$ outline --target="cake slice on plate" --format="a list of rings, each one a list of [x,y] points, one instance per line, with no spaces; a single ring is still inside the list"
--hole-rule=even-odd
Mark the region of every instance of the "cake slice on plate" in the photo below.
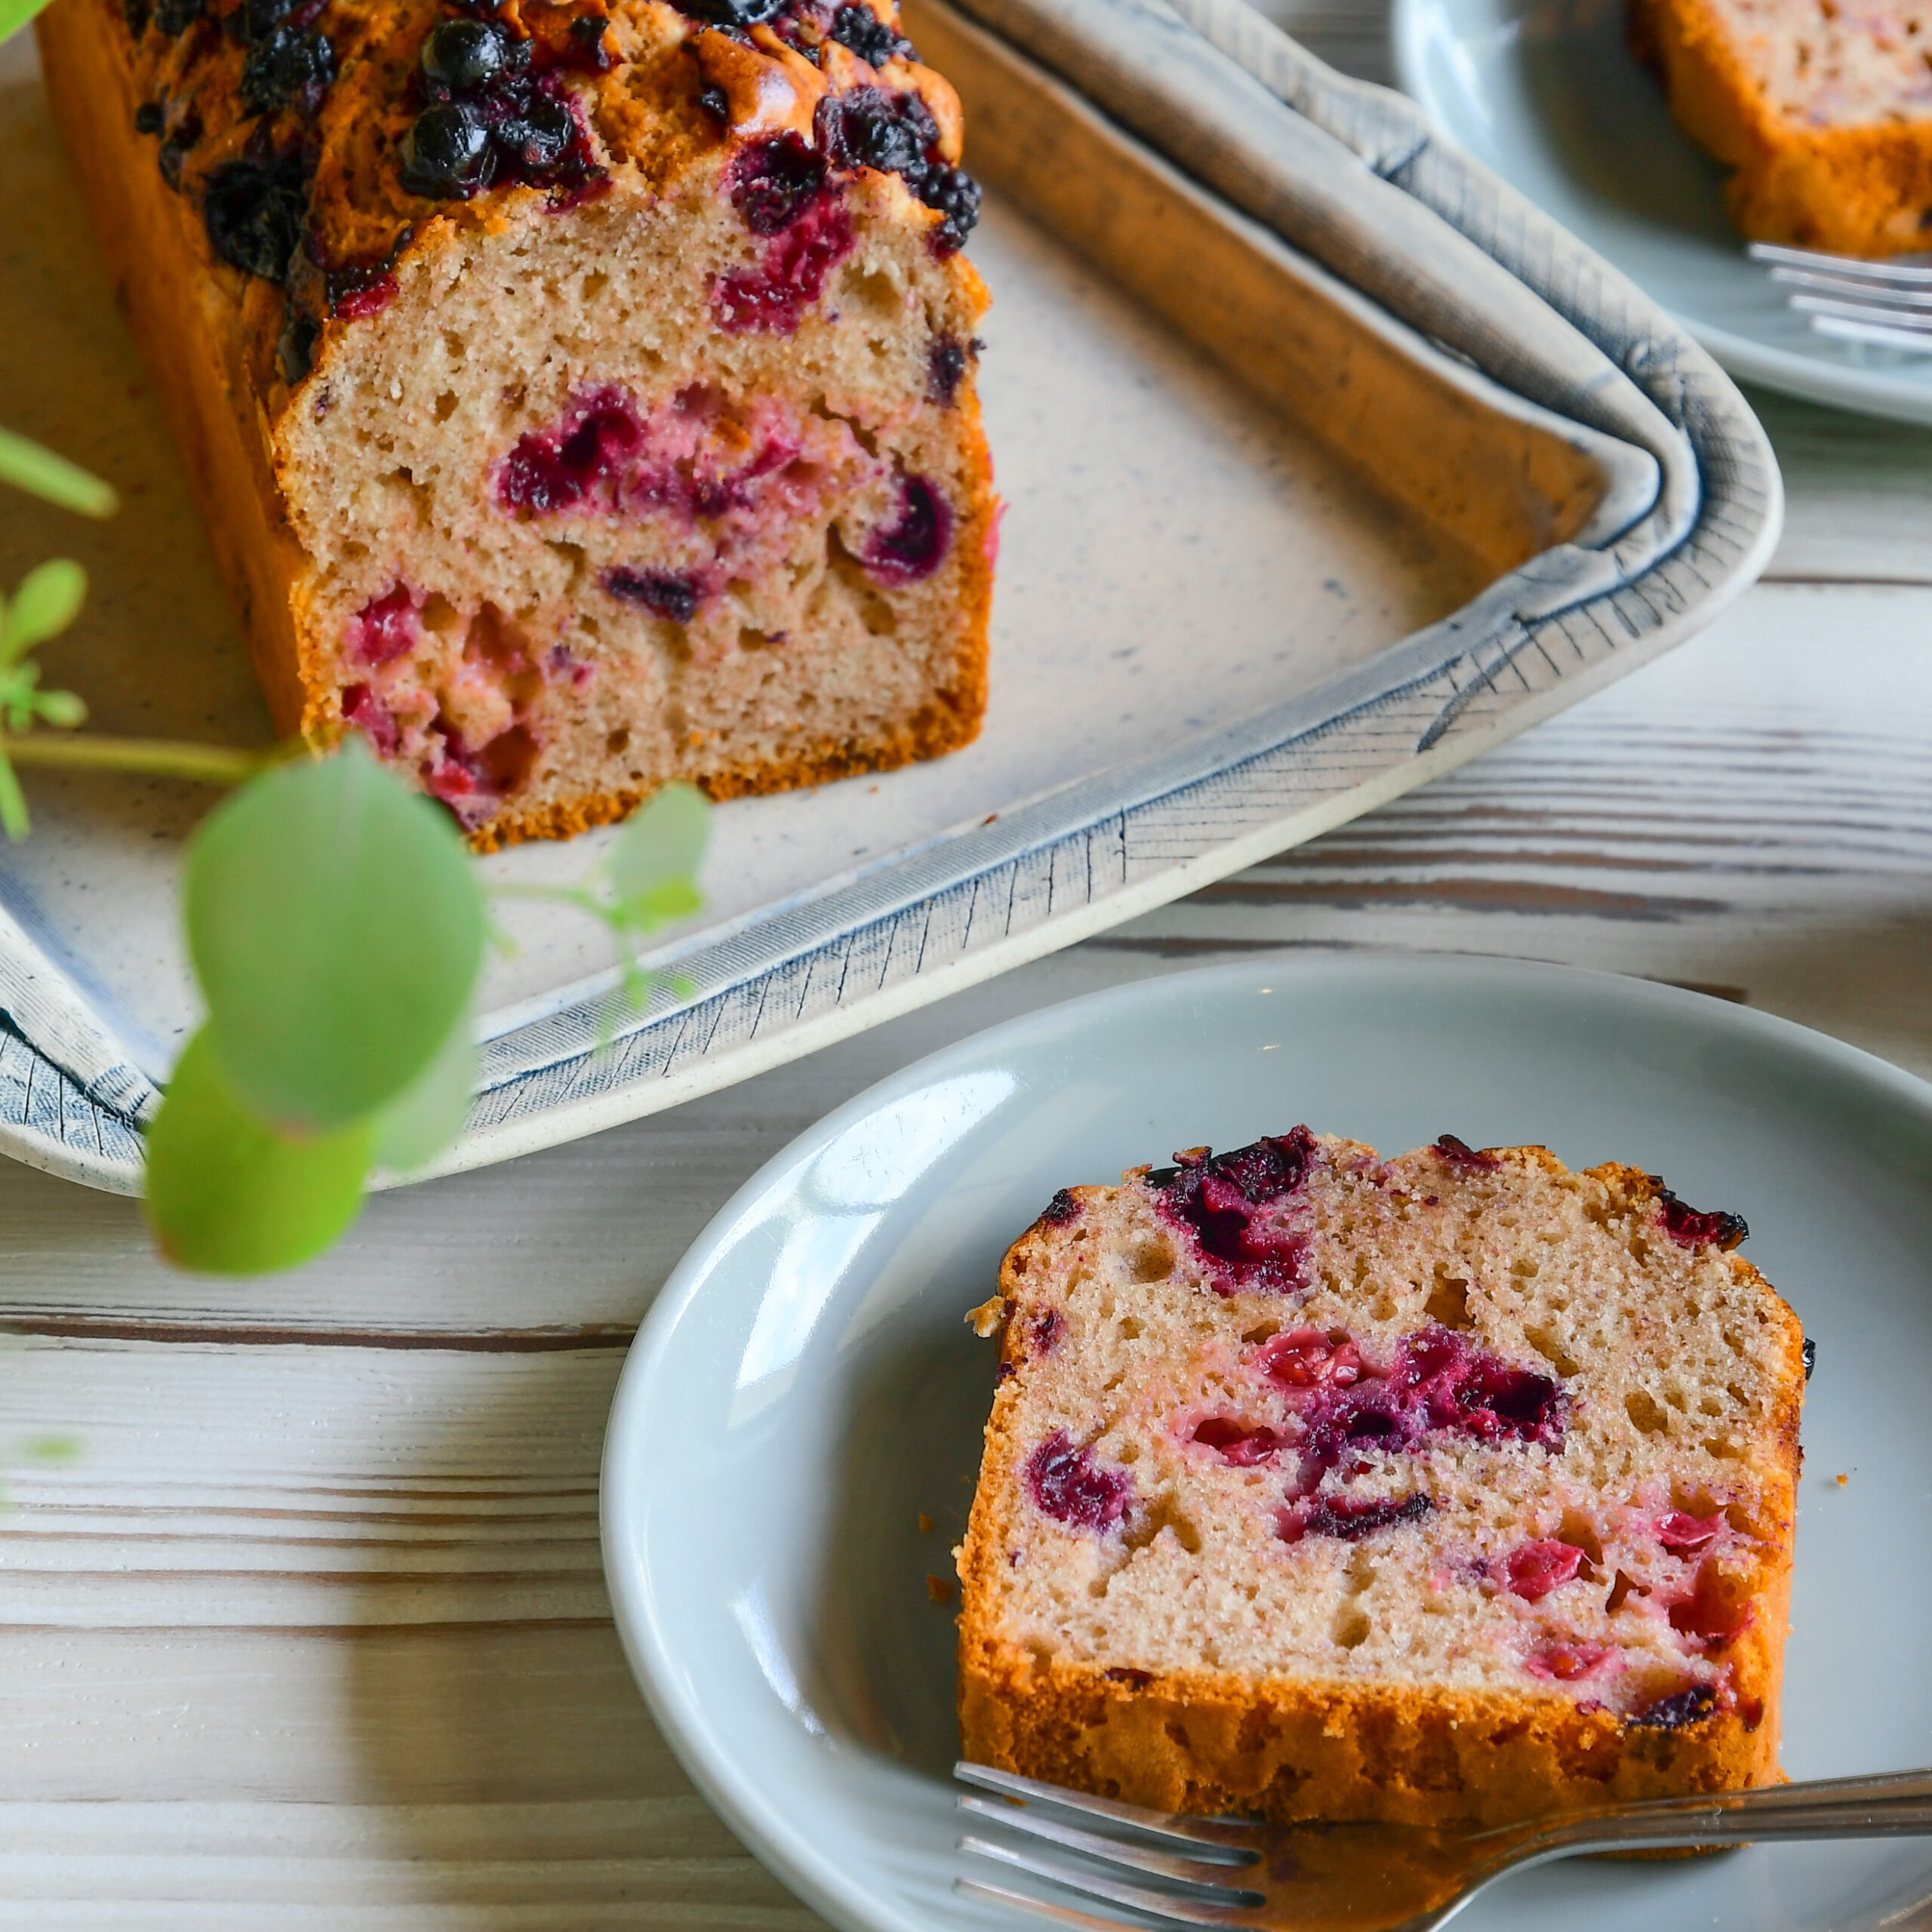
[[[1491,1823],[1614,1799],[1774,1781],[1806,1352],[1797,1318],[1736,1247],[1743,1223],[1687,1207],[1652,1176],[1618,1165],[1573,1174],[1540,1147],[1474,1150],[1451,1137],[1395,1158],[1300,1128],[1217,1158],[1197,1148],[1167,1168],[1061,1192],[1006,1256],[998,1297],[975,1315],[1002,1350],[978,1490],[961,1551],[961,1713],[967,1757],[1162,1809],[1435,1824]]]
[[[1713,155],[1737,171],[1728,186],[1733,213],[1746,236],[1848,255],[1881,256],[1926,248],[1932,242],[1932,8],[1915,5],[1842,8],[1829,0],[1631,0],[1630,38],[1639,57],[1660,67],[1675,116]]]

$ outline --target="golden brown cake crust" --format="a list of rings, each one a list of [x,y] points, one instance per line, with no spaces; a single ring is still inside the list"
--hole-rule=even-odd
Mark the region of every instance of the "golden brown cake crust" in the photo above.
[[[1758,1571],[1749,1620],[1720,1647],[1733,1693],[1699,1721],[1675,1729],[1631,1721],[1602,1704],[1494,1688],[1328,1681],[1205,1668],[1148,1671],[1112,1666],[1011,1640],[998,1623],[995,1580],[1012,1555],[999,1484],[1011,1484],[1026,1453],[1017,1435],[1021,1373],[1035,1351],[1042,1282],[1064,1259],[1065,1227],[1116,1198],[1145,1169],[1124,1176],[1122,1188],[1072,1188],[1007,1253],[996,1299],[971,1317],[983,1334],[998,1326],[1002,1362],[971,1524],[956,1558],[963,1587],[958,1699],[964,1755],[970,1760],[1161,1810],[1294,1820],[1374,1820],[1420,1825],[1491,1824],[1614,1801],[1777,1782],[1780,1672],[1788,1623],[1804,1360],[1800,1324],[1747,1260],[1732,1252],[1717,1257],[1761,1306],[1776,1386],[1771,1413],[1755,1435],[1759,1507],[1750,1527],[1768,1554]],[[1575,1177],[1600,1186],[1617,1209],[1641,1216],[1667,1197],[1654,1176],[1614,1163]],[[1491,1149],[1484,1157],[1568,1179],[1568,1171],[1545,1149]]]
[[[724,31],[649,0],[58,0],[37,23],[51,97],[124,304],[154,374],[278,731],[327,744],[350,728],[448,804],[481,849],[611,821],[673,777],[724,799],[891,768],[970,743],[983,717],[997,511],[972,368],[986,291],[955,245],[977,196],[958,169],[962,130],[952,88],[909,56],[890,0],[844,10],[877,67],[853,53],[826,0],[791,0],[777,26]],[[693,407],[720,425],[685,463],[700,506],[780,478],[752,533],[688,579],[651,552],[723,524],[645,526],[614,486],[586,521],[511,508],[500,478],[509,456],[608,399],[647,440]],[[413,188],[406,156],[429,102],[419,58],[434,27],[481,22],[513,50],[534,48],[540,96],[576,128],[563,165],[458,195]],[[820,302],[809,269],[789,319],[719,331],[717,290],[797,247],[745,208],[744,180],[776,146],[821,169],[831,246],[851,261]],[[549,275],[622,284],[632,318],[679,260],[678,218],[690,213],[691,282],[635,340],[604,336],[551,301],[509,326],[555,325],[568,340],[478,357],[478,308],[446,317],[442,298],[548,259]],[[902,176],[833,155],[822,108],[856,100],[925,130],[929,158]],[[282,179],[291,201],[248,205],[300,230],[285,278],[233,261],[270,242],[251,228],[220,253],[212,211],[224,180]],[[328,84],[272,96],[254,11],[322,60]],[[894,488],[911,515],[939,493],[940,564],[908,568],[891,548]],[[356,655],[365,619],[396,607],[408,656]],[[854,288],[890,313],[840,320]],[[434,367],[438,325],[458,366]]]
[[[1835,122],[1796,114],[1773,101],[1739,34],[1711,0],[1631,0],[1630,34],[1634,51],[1660,70],[1673,115],[1716,158],[1736,170],[1726,189],[1732,214],[1748,238],[1852,256],[1877,257],[1924,249],[1932,232],[1932,115],[1921,106],[1874,119]]]

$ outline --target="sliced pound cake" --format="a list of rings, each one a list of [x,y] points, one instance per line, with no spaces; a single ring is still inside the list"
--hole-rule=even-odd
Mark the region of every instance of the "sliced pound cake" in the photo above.
[[[1832,0],[1631,0],[1630,37],[1638,55],[1660,69],[1673,115],[1703,146],[1737,171],[1728,186],[1733,214],[1747,236],[1851,255],[1879,255],[1924,249],[1932,238],[1932,71],[1927,64],[1932,5],[1841,8]]]
[[[1475,1151],[1451,1137],[1397,1158],[1300,1128],[1218,1158],[1197,1148],[1167,1168],[1061,1192],[1006,1256],[998,1297],[974,1315],[1002,1350],[977,1494],[961,1549],[961,1709],[965,1754],[971,1759],[1158,1807],[1296,1818],[1485,1823],[1614,1799],[1777,1780],[1777,1701],[1789,1594],[1806,1346],[1795,1315],[1734,1247],[1746,1230],[1734,1215],[1696,1212],[1641,1171],[1613,1165],[1574,1174],[1541,1147]]]

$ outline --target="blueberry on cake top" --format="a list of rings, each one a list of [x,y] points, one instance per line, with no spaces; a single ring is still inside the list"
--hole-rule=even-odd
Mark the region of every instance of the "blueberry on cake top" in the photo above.
[[[961,1571],[961,1718],[969,1758],[1164,1809],[1437,1824],[1503,1820],[1617,1798],[1774,1780],[1805,1357],[1797,1318],[1736,1247],[1743,1223],[1689,1208],[1651,1175],[1614,1164],[1574,1174],[1540,1147],[1475,1150],[1451,1137],[1395,1158],[1300,1128],[1217,1157],[1201,1147],[1109,1186],[1066,1189],[1011,1248],[979,1325],[1001,1335],[998,1380]]]
[[[613,818],[672,777],[728,797],[906,762],[968,743],[981,721],[996,507],[974,380],[985,289],[959,251],[980,213],[954,90],[919,60],[885,0],[58,0],[39,22],[51,94],[104,245],[158,377],[279,728],[326,742],[349,731],[456,813],[483,846]]]

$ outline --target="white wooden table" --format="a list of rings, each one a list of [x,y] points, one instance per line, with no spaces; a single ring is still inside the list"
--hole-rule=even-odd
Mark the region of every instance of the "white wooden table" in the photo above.
[[[810,1921],[696,1798],[654,1729],[619,1654],[599,1571],[595,1491],[605,1414],[629,1337],[683,1248],[744,1177],[827,1109],[905,1061],[1006,1016],[1111,983],[1252,949],[1424,947],[1562,960],[1689,984],[1806,1022],[1932,1075],[1932,435],[1758,395],[1791,494],[1787,535],[1765,581],[1712,632],[1491,757],[1352,826],[1109,936],[723,1095],[521,1164],[377,1200],[338,1253],[293,1278],[230,1286],[186,1279],[151,1258],[134,1207],[0,1162],[0,1444],[8,1503],[0,1525],[0,1925],[57,1927],[534,1929],[774,1927]],[[1374,75],[1384,59],[1377,16],[1337,2],[1294,17],[1306,38],[1340,65]]]

